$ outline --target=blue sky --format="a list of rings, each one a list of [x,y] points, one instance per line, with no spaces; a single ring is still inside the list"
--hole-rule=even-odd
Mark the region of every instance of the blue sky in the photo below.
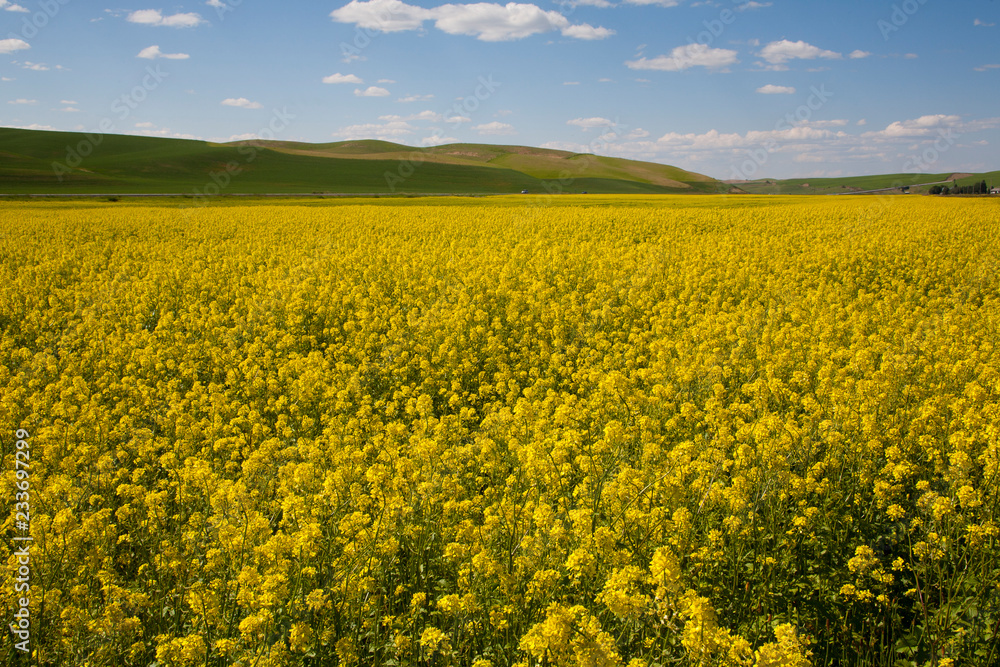
[[[996,0],[855,0],[795,1],[595,0],[506,4],[412,0],[292,1],[215,0],[160,4],[144,0],[105,6],[92,0],[0,0],[0,126],[116,132],[220,141],[252,137],[317,142],[376,137],[413,146],[465,142],[542,146],[669,163],[723,179],[1000,170],[1000,2]]]

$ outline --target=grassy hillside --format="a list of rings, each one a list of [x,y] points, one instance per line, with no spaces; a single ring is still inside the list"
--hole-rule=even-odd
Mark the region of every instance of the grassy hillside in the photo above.
[[[538,179],[552,180],[599,179],[619,180],[680,190],[695,190],[705,192],[717,192],[722,190],[714,179],[667,165],[523,146],[505,146],[481,144],[452,144],[426,148],[415,148],[389,142],[369,140],[340,142],[325,144],[306,144],[291,142],[251,142],[257,145],[288,154],[359,159],[416,159],[430,163],[456,164],[511,169]]]
[[[1000,186],[1000,172],[994,172],[966,175],[954,174],[949,172],[936,174],[890,174],[854,177],[808,179],[765,179],[747,182],[732,182],[733,186],[752,194],[841,194],[904,186],[909,186],[911,191],[916,194],[926,192],[929,187],[916,187],[921,184],[955,180],[959,185],[971,185],[986,180],[989,185]]]
[[[461,145],[417,149],[381,141],[361,141],[314,144],[287,142],[241,142],[221,145],[198,141],[130,136],[36,131],[0,128],[0,194],[170,193],[199,194],[321,193],[432,193],[487,194],[528,192],[667,193],[723,191],[725,187],[708,177],[667,166],[521,147]]]

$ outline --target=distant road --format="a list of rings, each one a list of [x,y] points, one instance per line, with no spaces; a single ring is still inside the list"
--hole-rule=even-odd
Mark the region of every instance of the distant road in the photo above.
[[[892,187],[871,190],[847,192],[828,193],[832,196],[845,195],[854,195],[874,193],[906,189],[925,186],[946,184],[955,182],[953,180],[948,180],[939,182],[905,185],[900,185]]]

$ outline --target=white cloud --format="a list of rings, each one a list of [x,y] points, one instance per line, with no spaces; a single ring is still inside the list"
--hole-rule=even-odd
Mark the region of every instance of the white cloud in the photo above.
[[[561,85],[568,86],[576,86],[580,85],[580,82],[576,81],[566,81]]]
[[[218,9],[224,9],[228,6],[221,0],[207,0],[206,5]]]
[[[359,97],[381,97],[388,96],[391,94],[387,89],[375,86],[371,86],[366,89],[355,89],[354,94]]]
[[[6,77],[0,77],[0,82],[11,82],[15,80],[14,78]]]
[[[353,0],[348,4],[334,11],[329,15],[336,21],[342,23],[352,23],[362,28],[384,32],[394,32],[414,30],[421,28],[424,22],[433,18],[433,10],[406,4],[400,0],[369,0],[365,1]]]
[[[483,41],[504,41],[520,39],[536,34],[558,30],[567,30],[572,27],[563,15],[555,11],[546,11],[535,5],[511,2],[506,5],[487,3],[480,3],[460,5],[450,4],[441,6],[434,10],[436,18],[435,26],[446,33],[473,36]]]
[[[980,72],[985,72],[992,69],[996,69],[1000,68],[1000,64],[987,64],[974,68],[975,71]]]
[[[443,116],[439,113],[430,110],[426,110],[416,114],[412,114],[408,116],[388,115],[380,116],[378,120],[385,121],[415,121],[438,122],[444,120]]]
[[[242,98],[228,98],[222,101],[221,105],[226,106],[247,109],[261,109],[262,105],[257,102],[253,102],[246,98],[240,97]]]
[[[419,145],[424,146],[437,146],[452,143],[456,143],[460,140],[454,137],[444,136],[435,134],[421,140]]]
[[[190,58],[189,54],[180,53],[170,54],[162,53],[159,46],[155,45],[143,49],[137,56],[138,58],[151,59],[161,58],[175,60],[182,60]]]
[[[848,58],[853,59],[862,59],[870,57],[872,55],[871,52],[860,50],[853,50],[848,56]]]
[[[7,0],[0,0],[0,9],[5,11],[25,13],[30,13],[30,10],[20,5],[11,3]]]
[[[636,129],[628,133],[625,137],[626,140],[632,141],[646,138],[650,136],[649,132],[641,128],[636,128]]]
[[[904,55],[905,60],[906,59],[917,59],[919,58],[918,54],[912,53],[908,53]]]
[[[614,30],[609,29],[602,27],[594,27],[588,24],[577,24],[565,28],[561,31],[564,36],[584,40],[600,40],[605,39],[615,34]]]
[[[756,92],[760,94],[774,95],[775,94],[794,94],[797,90],[793,87],[783,86],[768,84],[757,89]]]
[[[642,70],[679,71],[698,66],[713,69],[724,68],[739,62],[736,51],[718,48],[712,48],[706,45],[695,43],[674,48],[669,56],[661,55],[651,59],[644,57],[634,61],[627,61],[626,65],[631,69]]]
[[[133,23],[145,25],[184,28],[195,27],[205,23],[204,19],[197,13],[180,13],[168,16],[164,16],[160,10],[152,9],[138,10],[129,14],[126,20]]]
[[[997,24],[985,22],[978,18],[974,20],[974,26],[981,27],[993,27]]]
[[[376,83],[383,84],[387,84],[391,85],[396,83],[396,81],[391,79],[379,79]]]
[[[0,54],[9,54],[21,50],[25,50],[30,48],[30,44],[23,40],[14,38],[0,40]]]
[[[475,126],[472,129],[478,132],[481,136],[496,135],[511,135],[516,134],[516,131],[512,125],[496,121]]]
[[[783,68],[788,61],[795,59],[805,59],[809,60],[818,58],[831,59],[842,59],[842,54],[829,50],[825,50],[802,41],[793,42],[788,40],[781,40],[767,44],[758,55],[774,67]]]
[[[436,28],[449,34],[473,36],[482,41],[507,41],[520,39],[536,34],[558,30],[566,37],[587,40],[603,39],[613,34],[612,30],[587,24],[573,24],[559,12],[544,10],[533,4],[510,2],[504,5],[485,2],[469,4],[447,4],[432,8],[425,8],[407,4],[399,0],[353,0],[345,6],[333,11],[330,15],[337,22],[354,24],[361,28],[386,32],[396,32],[422,29],[425,21],[433,21]]]
[[[798,126],[805,126],[815,128],[846,127],[849,123],[849,121],[845,119],[835,119],[831,120],[803,121],[795,123]]]
[[[80,109],[71,105],[63,108],[58,111],[69,113],[77,113],[81,111]]]
[[[415,102],[428,101],[434,98],[434,94],[429,94],[425,95],[411,95],[400,98],[396,101],[403,103],[410,103]]]
[[[866,126],[867,124],[867,119],[864,119],[864,118],[857,121],[857,125],[860,126]]]
[[[759,2],[752,0],[750,0],[739,5],[735,8],[740,11],[741,11],[771,7],[773,3],[769,2]]]
[[[736,133],[721,133],[714,129],[702,134],[687,133],[689,134],[668,133],[660,137],[656,143],[663,147],[682,147],[693,150],[737,149],[762,145],[768,142],[786,143],[796,141],[828,139],[836,135],[828,130],[799,126],[765,131],[750,131],[743,135]]]
[[[567,121],[567,125],[575,126],[584,130],[605,127],[610,127],[614,125],[614,121],[600,117],[592,117],[590,118],[578,118]]]
[[[49,71],[50,67],[42,63],[36,63],[27,61],[22,64],[22,68],[34,71]],[[57,66],[57,69],[62,69],[62,68]]]
[[[341,84],[345,83],[350,84],[359,84],[363,83],[362,79],[353,74],[346,74],[336,73],[323,78],[323,83],[328,84]]]
[[[471,123],[472,119],[468,117],[464,116],[449,116],[445,118],[445,122],[454,124]]]
[[[345,140],[376,139],[392,141],[414,133],[416,128],[404,121],[396,120],[380,124],[358,124],[340,128],[332,135]]]
[[[37,100],[31,99],[20,98],[8,101],[8,104],[15,105],[34,105],[38,103]]]
[[[151,129],[155,127],[155,124],[151,122],[138,122],[133,126],[140,129]]]
[[[873,139],[893,139],[934,136],[938,136],[940,130],[958,127],[962,119],[956,115],[936,114],[938,115],[926,115],[916,119],[893,122],[883,130],[865,133],[865,137]]]
[[[626,0],[626,4],[641,5],[657,5],[663,7],[674,7],[680,4],[679,0]]]

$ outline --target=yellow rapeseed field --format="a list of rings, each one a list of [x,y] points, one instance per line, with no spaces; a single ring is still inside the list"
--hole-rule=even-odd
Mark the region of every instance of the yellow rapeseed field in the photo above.
[[[997,665],[1000,661],[1000,207],[995,200],[911,198],[692,198],[479,201],[309,205],[0,204],[0,428],[4,533],[0,595],[8,624],[29,594],[31,664],[107,666],[286,665],[740,667]],[[30,503],[30,591],[23,591],[19,562],[18,502]],[[13,662],[19,635],[9,631],[0,652]],[[17,447],[30,448],[30,469],[17,468]]]

